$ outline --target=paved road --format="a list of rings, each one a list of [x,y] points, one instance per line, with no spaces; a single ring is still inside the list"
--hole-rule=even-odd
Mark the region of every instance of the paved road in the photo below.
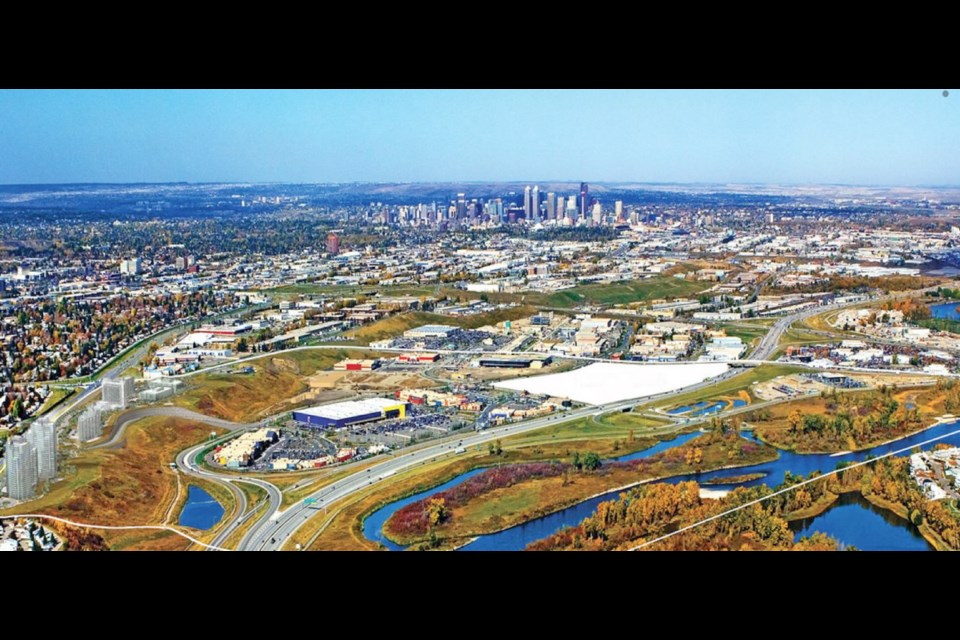
[[[120,414],[114,423],[112,436],[106,441],[90,447],[91,449],[110,448],[115,448],[122,445],[126,429],[133,422],[148,417],[161,416],[179,418],[202,423],[232,431],[257,427],[263,423],[237,423],[205,415],[182,407],[166,406],[154,406],[131,409]]]
[[[200,477],[217,483],[225,487],[231,492],[237,506],[236,514],[229,525],[223,528],[211,544],[215,547],[222,547],[226,539],[236,528],[254,515],[254,510],[248,510],[248,503],[246,495],[235,483],[246,482],[260,487],[267,492],[269,502],[268,513],[275,511],[281,505],[281,495],[279,490],[269,482],[255,478],[240,478],[226,474],[211,473],[199,467],[194,461],[197,455],[211,443],[205,442],[178,454],[176,459],[177,471],[186,475]],[[126,428],[134,422],[149,417],[160,416],[184,419],[234,431],[250,429],[261,426],[263,422],[251,423],[235,423],[206,415],[180,407],[164,406],[131,409],[120,414],[114,424],[113,434],[107,441],[95,445],[90,449],[123,447]]]
[[[401,471],[425,464],[441,457],[453,458],[455,448],[482,445],[497,439],[536,430],[551,425],[587,416],[632,408],[639,402],[648,402],[678,394],[712,386],[719,381],[740,374],[737,370],[731,369],[719,376],[676,390],[642,398],[620,401],[603,405],[590,406],[524,422],[492,428],[482,432],[471,432],[419,450],[389,457],[385,460],[363,471],[355,473],[315,492],[308,497],[316,502],[308,506],[302,501],[281,512],[275,512],[264,518],[253,527],[238,547],[239,550],[258,550],[268,551],[279,550],[290,536],[318,511],[357,492],[377,484]]]
[[[241,550],[278,550],[316,511],[376,484],[401,471],[425,464],[443,456],[455,458],[455,448],[481,445],[499,438],[527,432],[583,417],[633,408],[637,405],[712,386],[721,381],[742,374],[741,369],[730,369],[721,375],[674,391],[601,405],[585,407],[529,421],[451,437],[412,451],[386,457],[384,461],[346,477],[309,495],[316,503],[308,507],[302,501],[281,512],[281,493],[275,486],[264,480],[218,473],[201,468],[193,460],[208,443],[198,445],[181,452],[176,459],[177,468],[184,473],[228,484],[241,508],[236,516],[214,540],[218,546],[237,528],[253,517],[254,511],[247,509],[246,498],[233,483],[246,482],[261,487],[268,494],[268,506],[265,512],[250,529],[237,547]],[[121,441],[126,426],[135,420],[152,415],[164,415],[187,418],[233,430],[256,426],[234,424],[177,407],[151,407],[133,410],[122,416],[112,437],[97,447],[117,446]],[[862,302],[811,308],[779,319],[743,363],[757,364],[767,359],[774,351],[784,331],[797,320],[843,307],[856,305]],[[57,419],[95,392],[97,386],[86,390],[70,404],[58,410]],[[287,351],[325,348],[342,349],[343,345],[298,347]],[[282,356],[283,351],[249,357],[244,360]],[[232,362],[209,368],[203,371],[237,365]],[[118,373],[125,368],[117,367],[112,370]]]
[[[196,458],[204,448],[208,447],[210,443],[202,443],[179,453],[176,458],[176,463],[178,470],[186,474],[225,484],[229,487],[240,507],[236,517],[224,527],[214,540],[212,544],[219,547],[240,526],[253,517],[256,509],[248,510],[245,494],[234,484],[238,482],[245,482],[259,487],[267,493],[268,505],[263,518],[268,517],[280,509],[282,497],[280,490],[270,482],[251,477],[238,478],[237,476],[208,471],[200,466],[195,462]]]
[[[278,550],[316,511],[376,484],[401,471],[430,462],[441,456],[454,457],[454,448],[481,445],[501,437],[523,433],[589,415],[594,415],[632,408],[637,405],[711,386],[725,379],[741,374],[742,370],[730,369],[721,375],[680,389],[651,396],[582,408],[556,415],[490,429],[479,433],[467,435],[453,442],[446,441],[412,452],[404,453],[349,476],[308,496],[316,503],[309,506],[301,502],[281,512],[276,512],[264,518],[251,529],[239,546],[238,550]],[[748,361],[764,361],[773,353],[784,331],[794,322],[813,315],[862,303],[862,301],[815,307],[782,317],[777,321],[747,358]]]

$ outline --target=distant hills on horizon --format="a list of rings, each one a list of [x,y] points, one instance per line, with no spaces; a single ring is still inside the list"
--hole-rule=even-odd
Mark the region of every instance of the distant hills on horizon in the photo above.
[[[128,212],[153,212],[190,209],[219,211],[247,207],[256,202],[277,206],[363,205],[373,202],[395,205],[451,201],[461,192],[469,199],[503,197],[514,203],[520,200],[526,185],[539,185],[541,197],[552,191],[561,196],[579,194],[580,181],[534,181],[290,183],[272,182],[73,183],[28,185],[0,185],[0,210]],[[927,201],[942,204],[960,204],[960,186],[888,186],[817,184],[790,185],[737,183],[587,182],[592,195],[609,205],[613,200],[654,205],[684,204],[692,206],[754,205],[796,203],[806,204],[855,202],[863,206]]]

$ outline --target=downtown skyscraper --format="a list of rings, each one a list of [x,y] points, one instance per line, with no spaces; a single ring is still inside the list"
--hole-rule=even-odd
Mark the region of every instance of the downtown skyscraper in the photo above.
[[[579,216],[580,220],[585,220],[588,214],[589,198],[589,193],[588,184],[583,181],[580,185],[580,205]]]

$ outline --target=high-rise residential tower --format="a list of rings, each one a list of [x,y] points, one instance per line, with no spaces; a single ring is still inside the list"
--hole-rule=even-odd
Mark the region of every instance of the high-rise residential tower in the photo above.
[[[37,461],[37,455],[35,447],[23,436],[17,435],[9,439],[7,445],[7,484],[9,497],[18,500],[27,500],[34,497],[38,480]]]
[[[104,380],[102,384],[102,400],[107,403],[121,409],[125,409],[134,397],[134,381],[132,377],[127,376],[114,380]]]
[[[27,440],[37,451],[37,471],[39,480],[48,480],[55,477],[57,468],[57,439],[55,423],[51,420],[41,417],[34,422],[26,433]]]

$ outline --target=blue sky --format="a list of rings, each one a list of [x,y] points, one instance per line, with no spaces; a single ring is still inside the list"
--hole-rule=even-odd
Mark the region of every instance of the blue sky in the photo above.
[[[346,182],[351,181],[502,181],[563,180],[667,182],[756,182],[912,185],[960,183],[960,93],[944,99],[941,89],[892,91],[750,91],[680,90],[622,91],[576,90],[413,91],[395,90],[112,91],[0,90],[0,183],[214,181]]]

